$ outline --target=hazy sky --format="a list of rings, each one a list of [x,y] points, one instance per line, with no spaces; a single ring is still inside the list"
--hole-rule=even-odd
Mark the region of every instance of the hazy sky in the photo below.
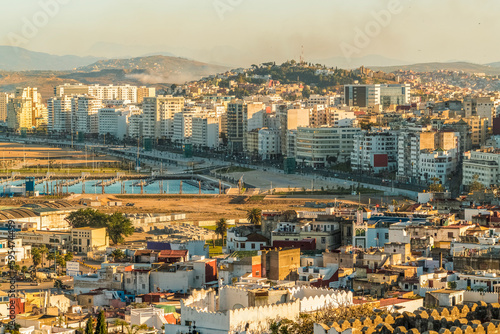
[[[281,61],[299,58],[302,44],[306,61],[317,61],[340,56],[338,61],[375,55],[403,62],[454,61],[461,60],[482,63],[500,61],[500,44],[495,43],[496,33],[500,31],[500,22],[497,18],[500,8],[500,0],[273,0],[6,0],[0,0],[0,44],[17,45],[31,50],[61,55],[68,54],[113,57],[138,56],[146,54],[162,52],[209,62],[236,65],[246,65],[267,61]],[[373,12],[389,12],[389,8],[394,12],[377,23],[374,18]],[[362,30],[371,32],[368,38],[359,37]],[[35,30],[28,28],[33,24],[38,25]]]

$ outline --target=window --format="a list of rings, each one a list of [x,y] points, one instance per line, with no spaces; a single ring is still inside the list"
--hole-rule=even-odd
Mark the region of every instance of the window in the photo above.
[[[389,233],[385,233],[385,239],[389,239]]]
[[[448,238],[453,238],[454,234],[453,236],[453,232],[448,232]]]
[[[326,237],[321,237],[321,243],[324,244],[326,243]]]
[[[252,243],[251,245],[251,249],[255,249],[255,243]]]
[[[146,285],[144,284],[142,284],[142,289],[145,289],[146,287]]]

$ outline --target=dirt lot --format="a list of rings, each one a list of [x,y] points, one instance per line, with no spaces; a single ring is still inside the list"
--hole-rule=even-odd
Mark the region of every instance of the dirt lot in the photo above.
[[[113,212],[118,211],[126,213],[186,213],[188,216],[188,220],[213,220],[221,218],[233,219],[244,218],[248,209],[257,207],[267,210],[284,210],[303,205],[305,200],[265,200],[261,197],[248,198],[245,203],[236,196],[195,196],[191,195],[179,196],[148,196],[143,197],[135,196],[132,198],[125,196],[109,196],[104,195],[99,197],[103,204],[110,200],[114,200],[123,201],[123,206],[119,207],[102,207],[99,209],[108,212]],[[134,203],[134,206],[125,206],[126,203]],[[78,203],[78,198],[74,198],[74,202]],[[91,198],[95,199],[95,195]]]
[[[89,152],[87,152],[87,158],[85,152],[68,149],[15,143],[4,143],[0,143],[0,161],[9,162],[11,168],[21,168],[22,166],[31,167],[39,165],[39,167],[46,167],[49,159],[51,163],[51,167],[55,168],[73,166],[77,165],[82,166],[86,164],[92,168],[93,155]],[[100,164],[117,160],[115,158],[106,156],[105,156],[100,156],[93,159]]]
[[[331,203],[335,202],[335,197],[340,202],[353,205],[358,202],[358,196],[314,196],[311,198],[304,196],[301,198],[273,198],[273,196],[251,196],[251,197],[219,195],[207,195],[203,196],[189,195],[162,196],[154,195],[150,196],[104,195],[97,196],[104,206],[108,201],[122,201],[124,206],[118,207],[101,207],[100,210],[107,212],[113,212],[118,211],[126,213],[186,213],[188,216],[188,220],[215,220],[221,218],[232,219],[245,218],[247,210],[254,208],[259,208],[263,210],[283,210],[296,209],[303,210],[305,202],[318,202]],[[365,204],[371,203],[373,205],[379,204],[382,199],[386,203],[391,202],[393,198],[381,197],[361,196],[361,202]],[[79,202],[80,198],[89,198],[89,195],[76,195],[73,200],[75,204]],[[308,211],[323,211],[324,209],[307,208]],[[397,197],[396,200],[403,204],[404,199]],[[134,203],[134,206],[126,206],[126,203]],[[91,199],[95,199],[94,195]]]

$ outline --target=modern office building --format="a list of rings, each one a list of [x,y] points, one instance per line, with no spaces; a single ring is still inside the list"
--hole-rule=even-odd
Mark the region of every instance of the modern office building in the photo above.
[[[367,108],[374,107],[378,105],[382,106],[385,109],[392,105],[405,105],[410,103],[411,96],[410,95],[410,84],[375,84],[373,85],[344,85],[345,104],[354,107]]]

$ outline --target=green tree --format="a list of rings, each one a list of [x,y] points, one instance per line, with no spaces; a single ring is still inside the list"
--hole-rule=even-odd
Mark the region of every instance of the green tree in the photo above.
[[[479,175],[475,174],[472,178],[472,182],[470,183],[469,188],[470,192],[474,193],[475,192],[480,192],[484,191],[485,187],[482,183],[479,182]]]
[[[254,209],[249,209],[247,212],[247,221],[251,224],[256,225],[260,225],[261,223],[261,217],[262,213],[261,209],[257,208],[252,208]]]
[[[128,326],[128,322],[124,321],[126,320],[121,319],[117,319],[114,321],[114,325],[117,326],[121,326],[121,333],[124,333],[124,327],[127,326]]]
[[[125,256],[122,250],[120,249],[115,249],[111,254],[111,255],[113,258],[114,262],[121,259]]]
[[[227,220],[224,218],[220,218],[216,223],[216,228],[215,230],[216,234],[220,235],[222,240],[223,240],[223,246],[224,244],[224,235],[226,234],[227,230]]]
[[[97,210],[90,208],[85,208],[87,209],[82,209],[75,211],[68,215],[66,219],[70,225],[77,228],[80,227],[106,227],[108,220],[108,215]]]
[[[49,249],[44,245],[38,249],[40,249],[40,252],[42,256],[42,266],[46,265],[45,264],[46,253],[47,255],[49,251]]]
[[[71,261],[73,260],[74,256],[75,255],[71,252],[69,252],[65,254],[64,258],[66,262]]]
[[[457,288],[457,282],[455,281],[449,281],[447,284],[449,289],[453,289],[453,290]]]
[[[90,316],[87,321],[85,329],[84,334],[94,334],[94,320],[92,316]]]
[[[46,258],[49,262],[49,266],[50,265],[50,261],[54,261],[56,258],[55,253],[53,252],[51,252],[47,254]]]
[[[94,334],[108,334],[107,330],[107,326],[106,319],[104,311],[100,311],[99,315],[97,320],[96,327]]]
[[[145,324],[141,324],[143,325],[138,325],[126,326],[127,332],[127,334],[135,334],[142,330],[147,330],[148,328],[149,327]]]
[[[108,234],[110,238],[114,244],[123,243],[124,241],[124,237],[132,235],[134,231],[134,228],[129,218],[127,218],[121,213],[117,212],[109,216],[107,226]]]
[[[42,259],[42,255],[39,248],[34,247],[31,252],[32,261],[35,268],[41,264]]]
[[[429,191],[434,192],[443,192],[444,190],[443,185],[439,183],[440,179],[436,177],[434,177],[430,180],[434,182],[429,186]]]
[[[56,257],[56,262],[59,268],[62,268],[66,266],[66,262],[65,257],[66,256],[58,254]]]

